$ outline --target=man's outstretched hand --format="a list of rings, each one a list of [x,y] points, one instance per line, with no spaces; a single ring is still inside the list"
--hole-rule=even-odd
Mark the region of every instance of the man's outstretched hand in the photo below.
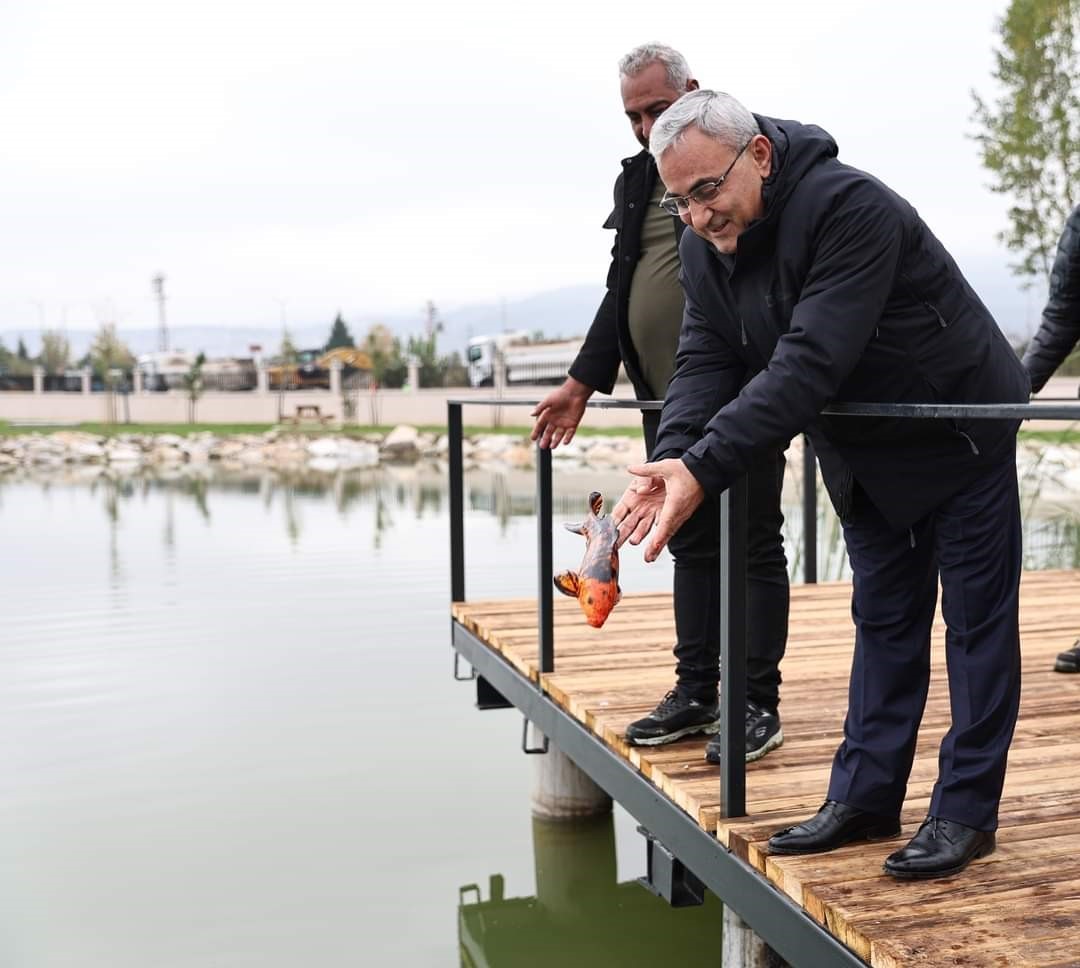
[[[663,478],[635,477],[611,512],[612,518],[619,530],[618,547],[627,541],[632,545],[637,545],[646,537],[653,526],[662,508],[666,496]]]
[[[645,549],[644,558],[649,562],[655,561],[672,536],[701,504],[705,496],[704,490],[681,459],[666,459],[661,461],[631,466],[627,470],[638,479],[632,483],[612,512],[613,519],[619,525],[620,543],[628,539],[635,545],[641,542],[655,526],[651,540]]]
[[[530,415],[536,418],[530,437],[545,449],[558,447],[560,443],[569,444],[585,411],[587,401],[594,391],[588,386],[569,376],[564,383],[544,397]]]

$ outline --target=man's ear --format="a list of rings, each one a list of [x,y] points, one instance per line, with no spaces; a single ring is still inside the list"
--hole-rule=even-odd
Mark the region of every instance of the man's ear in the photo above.
[[[687,84],[686,91],[687,93],[698,90],[700,86],[698,80],[691,78]]]
[[[750,149],[754,164],[762,178],[766,178],[770,175],[772,168],[772,144],[768,137],[762,134],[758,134],[751,140]]]

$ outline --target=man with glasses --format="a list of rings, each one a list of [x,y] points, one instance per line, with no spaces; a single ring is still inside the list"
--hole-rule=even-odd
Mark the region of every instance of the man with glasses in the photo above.
[[[616,231],[606,294],[566,382],[538,404],[532,438],[546,448],[571,441],[593,391],[612,392],[621,360],[639,399],[661,399],[673,371],[683,313],[683,295],[679,283],[678,241],[685,227],[671,206],[658,207],[664,190],[646,146],[655,119],[682,95],[699,87],[682,55],[670,48],[649,43],[631,51],[619,63],[623,108],[643,151],[625,161],[615,185],[615,206],[604,225]],[[708,501],[673,541],[676,685],[649,715],[630,724],[625,736],[632,745],[659,745],[696,733],[717,734],[720,728],[718,698],[720,617],[719,520],[716,502]],[[756,760],[783,742],[778,710],[780,678],[779,665],[785,650],[789,601],[787,566],[782,544],[780,497],[785,462],[780,451],[762,455],[752,468],[748,528],[748,671],[746,723],[746,760]],[[659,414],[652,410],[642,414],[647,451],[654,447]],[[719,764],[721,749],[718,736],[706,745],[706,760]]]
[[[691,227],[680,244],[686,307],[677,368],[668,389],[652,462],[629,470],[654,482],[653,489],[629,489],[612,514],[635,543],[656,526],[644,557],[652,561],[708,495],[720,494],[760,454],[806,430],[817,447],[827,487],[841,519],[852,571],[855,646],[843,740],[835,756],[826,802],[813,818],[773,835],[768,848],[780,854],[816,854],[854,841],[896,837],[930,677],[930,636],[940,578],[952,722],[939,750],[939,774],[926,819],[908,845],[887,857],[885,871],[899,878],[947,877],[994,850],[999,802],[1019,700],[1020,670],[1018,615],[1021,539],[1015,456],[1016,420],[927,420],[819,416],[826,404],[848,402],[979,404],[1027,401],[1029,379],[1002,333],[943,247],[909,204],[871,176],[839,163],[834,140],[821,128],[756,116],[728,95],[698,90],[679,100],[652,127],[650,147],[668,192],[663,201]]]

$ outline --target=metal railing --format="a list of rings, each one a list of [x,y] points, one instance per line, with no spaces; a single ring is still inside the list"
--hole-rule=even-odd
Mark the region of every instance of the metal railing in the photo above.
[[[719,497],[721,584],[720,686],[722,763],[720,816],[726,817],[745,816],[746,600],[746,551],[747,485],[743,476]],[[1080,421],[1080,404],[1055,398],[1036,404],[971,404],[967,405],[850,403],[829,405],[822,413],[829,416],[886,417],[930,419],[1036,419],[1054,421]],[[542,674],[554,672],[552,509],[552,451],[536,448],[536,500],[538,535],[538,665],[537,690],[542,692]],[[451,601],[465,602],[463,406],[536,406],[536,401],[496,399],[448,400],[448,419],[451,579]],[[803,438],[803,539],[805,583],[816,583],[816,461],[809,438]],[[589,408],[610,409],[660,410],[663,401],[606,400],[589,402]]]

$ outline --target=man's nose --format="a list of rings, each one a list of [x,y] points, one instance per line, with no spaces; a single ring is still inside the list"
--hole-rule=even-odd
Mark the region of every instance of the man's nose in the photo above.
[[[700,203],[689,197],[687,211],[683,215],[684,219],[688,219],[691,225],[695,229],[704,229],[712,219],[714,212],[708,203]]]
[[[649,139],[654,120],[651,118],[644,118],[641,123],[641,130],[643,138],[647,140]]]

